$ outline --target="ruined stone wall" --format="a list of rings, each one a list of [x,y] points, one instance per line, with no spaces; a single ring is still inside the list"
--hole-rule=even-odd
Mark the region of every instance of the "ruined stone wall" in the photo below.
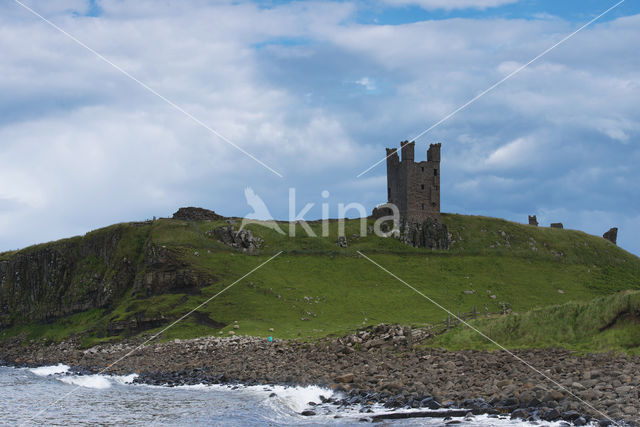
[[[440,221],[440,144],[432,144],[427,153],[427,161],[415,162],[414,157],[415,142],[403,141],[401,145],[402,160],[398,159],[397,149],[387,149],[387,161],[388,201],[395,204],[398,208],[402,219],[412,223],[421,223],[429,217]]]
[[[389,203],[392,203],[399,207],[399,201],[400,197],[399,194],[400,190],[398,184],[400,175],[399,168],[400,163],[398,153],[396,148],[391,149],[386,148],[387,156],[386,162],[387,164],[387,199]]]

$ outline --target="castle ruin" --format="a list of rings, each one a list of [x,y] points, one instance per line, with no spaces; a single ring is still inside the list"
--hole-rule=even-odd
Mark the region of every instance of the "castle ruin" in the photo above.
[[[427,152],[427,161],[415,162],[414,152],[415,142],[402,141],[401,146],[401,160],[397,148],[387,148],[387,195],[388,203],[397,206],[400,222],[399,239],[405,243],[417,247],[424,247],[434,249],[448,249],[450,240],[446,225],[441,223],[440,202],[440,156],[441,144],[431,144]],[[389,208],[377,207],[373,213],[373,217],[379,217],[387,213]]]
[[[401,146],[401,159],[399,158],[397,148],[387,148],[387,192],[388,202],[398,206],[401,220],[410,223],[423,223],[428,217],[440,223],[440,156],[441,144],[431,144],[427,152],[427,161],[414,162],[415,142],[402,141]]]

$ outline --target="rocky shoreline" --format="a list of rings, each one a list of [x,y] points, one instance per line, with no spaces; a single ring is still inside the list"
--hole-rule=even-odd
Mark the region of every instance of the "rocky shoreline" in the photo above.
[[[338,392],[310,405],[302,414],[313,416],[315,404],[359,406],[366,420],[428,416],[456,417],[488,414],[493,417],[504,416],[531,421],[564,421],[575,426],[597,421],[601,426],[613,424],[611,420],[628,425],[640,425],[640,403],[638,389],[640,382],[640,357],[626,357],[609,354],[593,354],[578,356],[565,350],[519,350],[514,353],[564,387],[559,387],[503,351],[447,351],[419,346],[423,331],[397,326],[379,325],[349,336],[306,343],[241,336],[203,338],[150,344],[134,352],[107,370],[105,368],[138,347],[145,338],[82,349],[73,341],[59,343],[35,342],[24,343],[18,338],[0,344],[0,363],[16,366],[37,366],[64,363],[86,373],[128,374],[138,373],[137,383],[172,386],[194,384],[295,385],[320,385]],[[397,411],[366,416],[375,403]]]

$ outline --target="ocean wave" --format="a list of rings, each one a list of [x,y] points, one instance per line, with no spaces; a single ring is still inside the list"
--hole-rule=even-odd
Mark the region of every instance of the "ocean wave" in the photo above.
[[[132,384],[138,374],[133,374],[121,376],[99,375],[100,374],[90,375],[76,375],[70,374],[70,366],[63,364],[39,367],[29,369],[30,372],[41,377],[47,377],[52,376],[57,380],[64,383],[94,389],[105,389],[109,388],[113,385],[125,385]]]
[[[264,390],[259,390],[263,393],[269,395],[272,393],[276,394],[276,398],[280,403],[297,413],[301,412],[310,406],[308,402],[321,403],[321,399],[320,396],[331,397],[334,393],[329,389],[317,386],[295,387],[272,386],[269,387],[270,391]],[[256,386],[256,388],[264,389],[264,387]]]
[[[54,366],[44,366],[36,368],[29,369],[29,371],[36,375],[41,376],[46,376],[59,374],[63,374],[68,372],[70,368],[69,366],[63,364],[59,364]]]
[[[110,378],[115,382],[119,384],[124,385],[132,384],[135,379],[140,375],[137,374],[129,374],[131,375],[117,376],[112,376],[108,377]]]
[[[96,375],[71,375],[61,376],[57,378],[60,381],[65,383],[93,389],[105,389],[109,388],[113,385],[118,384],[122,385],[131,384],[138,375],[136,374],[130,374],[132,375],[120,376]]]
[[[323,400],[319,396],[330,397],[335,393],[330,389],[318,386],[292,386],[270,385],[258,386],[218,384],[207,385],[205,384],[174,386],[175,389],[207,390],[237,393],[239,392],[253,395],[278,411],[298,414],[309,407],[309,402],[319,403]],[[165,387],[163,386],[150,386],[153,387]]]

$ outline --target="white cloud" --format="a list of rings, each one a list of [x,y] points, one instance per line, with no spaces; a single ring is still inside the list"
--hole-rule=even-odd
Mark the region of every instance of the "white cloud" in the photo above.
[[[538,147],[529,138],[519,138],[511,142],[498,148],[489,155],[485,162],[486,166],[494,168],[515,168],[527,163],[530,163],[536,159],[536,156]]]
[[[366,90],[371,91],[375,91],[376,89],[376,85],[374,80],[369,78],[365,76],[354,82],[357,84],[363,86]]]

